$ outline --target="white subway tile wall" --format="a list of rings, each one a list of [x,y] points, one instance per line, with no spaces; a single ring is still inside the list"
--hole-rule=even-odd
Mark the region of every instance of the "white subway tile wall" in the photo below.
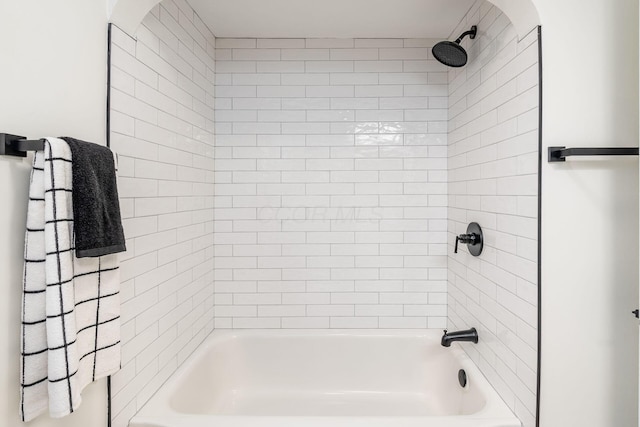
[[[374,39],[217,39],[215,178],[215,328],[441,328],[446,326],[447,290],[447,69],[431,57],[432,40]]]
[[[526,427],[535,426],[537,353],[537,270],[538,124],[538,42],[536,29],[520,40],[506,16],[489,3],[483,0],[477,2],[451,36],[455,38],[472,25],[478,25],[478,36],[475,40],[465,39],[463,45],[469,53],[470,61],[466,67],[449,71],[449,123],[448,158],[449,162],[448,259],[448,306],[449,326],[454,329],[478,328],[480,339],[479,345],[464,345],[465,349]],[[452,254],[455,235],[466,232],[467,223],[477,221],[483,229],[485,238],[484,252],[475,259],[462,247],[458,254]]]
[[[135,413],[213,329],[214,290],[213,286],[214,114],[214,37],[184,0],[165,0],[149,13],[133,38],[112,26],[111,147],[119,156],[119,186],[128,252],[121,258],[122,298],[122,370],[112,377],[113,427],[124,427]]]
[[[537,349],[537,230],[538,100],[537,35],[535,31],[519,41],[507,18],[484,0],[478,1],[452,35],[453,39],[474,23],[481,29],[476,39],[463,41],[471,60],[464,69],[447,69],[432,58],[430,50],[435,40],[377,39],[215,39],[184,0],[166,0],[152,10],[133,39],[114,26],[112,48],[112,147],[120,156],[120,194],[129,251],[122,257],[123,370],[113,379],[114,426],[122,427],[213,328],[236,328],[479,328],[481,343],[464,347],[526,427],[534,426]],[[480,258],[453,252],[454,235],[464,232],[469,221],[478,221],[485,231],[486,249]]]

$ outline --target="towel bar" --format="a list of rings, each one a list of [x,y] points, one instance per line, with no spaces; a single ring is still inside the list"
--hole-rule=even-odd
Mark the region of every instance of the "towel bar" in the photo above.
[[[548,162],[564,162],[568,156],[609,156],[616,155],[614,156],[638,155],[639,151],[638,147],[598,147],[576,148],[567,148],[563,146],[557,146],[555,147],[548,147]]]
[[[20,157],[26,157],[28,151],[40,151],[44,149],[44,139],[34,140],[28,140],[23,136],[8,134],[4,133],[0,133],[0,155]]]

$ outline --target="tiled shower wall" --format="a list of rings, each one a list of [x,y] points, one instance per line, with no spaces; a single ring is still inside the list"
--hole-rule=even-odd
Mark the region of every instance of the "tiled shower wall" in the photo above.
[[[113,26],[112,33],[111,146],[119,156],[119,187],[128,250],[121,265],[122,291],[122,370],[113,377],[113,413],[115,427],[124,427],[135,413],[213,329],[213,225],[214,37],[184,0],[166,0],[149,13],[133,38]]]
[[[442,328],[446,324],[447,292],[447,69],[431,57],[432,40],[372,39],[217,39],[216,60],[215,247],[215,327],[225,328]]]
[[[520,40],[506,16],[487,2],[478,1],[451,37],[456,37],[472,25],[478,25],[479,35],[475,40],[466,39],[463,44],[468,50],[471,61],[466,67],[449,72],[449,289],[449,326],[460,329],[476,326],[481,340],[478,345],[465,345],[466,350],[507,403],[527,427],[535,426],[537,351],[537,274],[538,116],[538,43],[536,30]],[[454,235],[466,232],[467,223],[477,221],[483,229],[486,240],[483,253],[477,258],[471,257],[465,248],[453,255]]]
[[[478,1],[452,37],[476,23],[481,31],[476,41],[465,40],[471,62],[461,70],[448,70],[431,58],[432,40],[374,39],[217,39],[217,72],[214,76],[214,38],[184,0],[166,0],[149,14],[133,39],[114,27],[112,51],[112,146],[120,156],[120,189],[129,251],[123,259],[123,371],[114,377],[114,425],[122,427],[215,326],[221,328],[432,328],[477,326],[481,344],[465,348],[527,427],[532,426],[535,411],[537,195],[537,40],[534,32],[519,42],[508,20],[488,3]],[[486,233],[486,249],[480,258],[452,254],[454,235],[465,231],[468,221],[479,221]],[[217,92],[214,157],[214,77]]]

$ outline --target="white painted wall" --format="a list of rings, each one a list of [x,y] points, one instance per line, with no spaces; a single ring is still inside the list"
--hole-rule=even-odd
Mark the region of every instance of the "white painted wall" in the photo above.
[[[638,338],[637,323],[630,313],[638,304],[638,158],[571,160],[565,164],[543,163],[542,262],[542,363],[541,426],[548,427],[575,425],[589,427],[637,425]],[[543,127],[544,149],[548,146],[638,146],[638,2],[625,0],[535,0],[542,22],[543,68]]]
[[[98,143],[105,142],[106,54],[107,19],[105,3],[99,1],[69,0],[46,2],[36,0],[0,1],[0,14],[2,21],[0,28],[0,50],[2,54],[0,70],[0,132],[14,133],[36,138],[47,136],[71,135]],[[0,221],[4,226],[0,234],[0,280],[3,296],[0,300],[0,340],[3,344],[0,351],[0,388],[3,397],[0,401],[0,424],[4,427],[17,427],[22,425],[18,415],[19,393],[20,311],[24,233],[30,164],[28,160],[0,158],[0,199],[3,207],[0,211]],[[101,380],[84,391],[82,407],[75,414],[59,420],[51,420],[46,414],[28,425],[36,427],[77,427],[106,425],[106,382]]]
[[[537,10],[534,4],[535,0],[521,0],[517,1],[509,0],[487,0],[488,2],[493,4],[507,16],[515,28],[520,40],[529,34],[531,30],[540,24],[540,18]]]
[[[161,2],[161,0],[108,0],[109,20],[116,25],[122,30],[128,34],[135,34],[138,27],[141,22],[150,10],[157,4]],[[180,0],[181,3],[187,5],[186,0]]]

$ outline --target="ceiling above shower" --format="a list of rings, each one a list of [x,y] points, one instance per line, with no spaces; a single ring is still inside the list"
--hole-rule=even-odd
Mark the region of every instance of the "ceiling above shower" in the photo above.
[[[296,38],[447,38],[473,4],[475,0],[187,0],[217,37]]]

